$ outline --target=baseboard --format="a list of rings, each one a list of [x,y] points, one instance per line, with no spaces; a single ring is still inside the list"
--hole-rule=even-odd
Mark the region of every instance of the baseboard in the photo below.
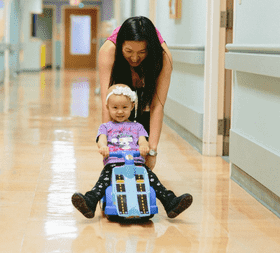
[[[22,69],[21,68],[20,73],[29,72],[39,72],[43,70],[41,69]]]
[[[231,179],[237,183],[239,185],[257,200],[277,216],[280,218],[280,197],[279,197],[263,185],[234,164],[232,162],[231,167]]]
[[[189,132],[198,139],[202,141],[203,135],[203,113],[198,112],[170,98],[167,98],[165,105],[164,110],[165,115],[167,116],[175,122],[177,123],[177,125],[181,126]]]
[[[246,173],[259,182],[267,188],[272,192],[278,196],[280,196],[280,179],[279,175],[280,155],[261,143],[249,136],[243,134],[234,129],[231,129],[230,134],[230,147],[229,151],[230,161],[234,164],[240,168]]]
[[[175,131],[185,140],[191,145],[200,153],[202,154],[202,141],[190,132],[177,123],[172,119],[166,115],[164,117],[164,123],[174,130]]]

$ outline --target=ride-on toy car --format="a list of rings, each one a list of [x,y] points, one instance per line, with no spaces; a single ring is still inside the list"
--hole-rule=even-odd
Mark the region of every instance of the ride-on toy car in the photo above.
[[[150,186],[149,179],[146,169],[142,166],[136,166],[134,163],[134,157],[140,156],[140,151],[120,151],[116,152],[110,152],[111,157],[125,158],[125,165],[113,167],[111,185],[107,187],[105,195],[101,200],[101,206],[106,217],[110,220],[129,220],[133,219],[144,221],[146,221],[153,217],[158,212],[158,208],[156,204],[156,195],[154,189]]]

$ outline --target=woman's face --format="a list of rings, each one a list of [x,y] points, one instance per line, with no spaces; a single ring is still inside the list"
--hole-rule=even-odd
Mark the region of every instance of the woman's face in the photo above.
[[[147,42],[145,41],[125,41],[123,44],[122,48],[122,52],[124,57],[132,67],[136,67],[140,65],[142,61],[146,58],[148,52],[147,51]]]

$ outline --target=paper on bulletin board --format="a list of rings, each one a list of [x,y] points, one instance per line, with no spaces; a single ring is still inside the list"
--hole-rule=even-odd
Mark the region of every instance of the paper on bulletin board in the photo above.
[[[3,39],[4,35],[5,24],[4,9],[4,1],[2,0],[0,0],[0,43]]]

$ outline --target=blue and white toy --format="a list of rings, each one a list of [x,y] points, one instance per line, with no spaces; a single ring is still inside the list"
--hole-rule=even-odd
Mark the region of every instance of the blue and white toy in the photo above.
[[[134,157],[140,156],[140,151],[120,151],[116,152],[111,152],[109,156],[113,157],[124,158],[126,163],[122,166],[113,167],[111,185],[107,187],[105,196],[102,198],[101,203],[105,215],[108,219],[112,219],[120,217],[124,219],[137,219],[148,220],[154,216],[154,214],[158,213],[158,208],[156,204],[156,195],[154,190],[149,183],[149,178],[145,167],[141,166],[136,166],[134,163]]]

